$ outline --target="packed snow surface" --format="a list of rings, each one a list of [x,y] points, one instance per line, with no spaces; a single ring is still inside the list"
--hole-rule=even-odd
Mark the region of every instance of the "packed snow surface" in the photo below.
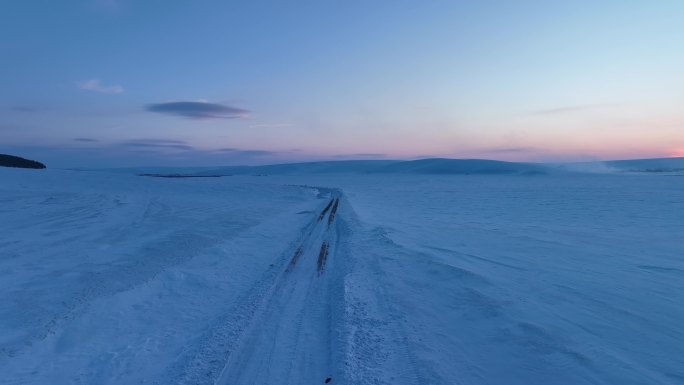
[[[600,174],[516,172],[437,175],[444,163],[420,163],[408,166],[381,165],[394,171],[359,173],[360,163],[349,173],[301,170],[270,176],[239,175],[216,178],[154,178],[125,173],[0,169],[0,384],[307,384],[620,384],[684,384],[684,177],[660,174]],[[492,165],[470,163],[485,170]]]

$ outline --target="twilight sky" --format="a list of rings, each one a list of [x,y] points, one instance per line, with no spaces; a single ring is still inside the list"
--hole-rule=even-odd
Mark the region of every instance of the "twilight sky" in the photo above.
[[[419,157],[483,158],[507,160],[551,161],[684,156],[684,0],[491,0],[487,1],[427,0],[266,1],[194,0],[2,0],[0,8],[0,151],[40,160],[52,167],[256,164],[325,159],[411,159]]]

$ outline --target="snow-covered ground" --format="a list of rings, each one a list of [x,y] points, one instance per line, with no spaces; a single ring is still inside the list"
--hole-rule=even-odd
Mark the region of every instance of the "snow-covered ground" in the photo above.
[[[0,169],[0,384],[323,384],[329,378],[332,384],[683,384],[684,376],[684,177],[658,174],[613,174],[431,175],[398,173],[366,175],[335,173],[185,179],[141,177],[124,173]]]

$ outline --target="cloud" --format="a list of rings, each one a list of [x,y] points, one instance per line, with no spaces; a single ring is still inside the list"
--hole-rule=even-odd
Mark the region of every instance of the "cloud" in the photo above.
[[[99,142],[99,140],[91,138],[73,138],[74,141],[81,142]]]
[[[128,148],[135,149],[143,149],[166,150],[164,149],[191,151],[196,150],[186,142],[177,140],[153,139],[136,139],[134,140],[129,140],[122,142],[117,145]]]
[[[357,153],[355,154],[344,154],[334,155],[331,157],[337,159],[354,160],[359,158],[370,159],[375,159],[386,158],[387,156],[386,154],[376,153]]]
[[[533,111],[533,114],[541,115],[545,115],[560,114],[577,112],[597,109],[602,107],[609,106],[606,104],[591,104],[587,105],[568,106],[539,110]]]
[[[233,158],[246,158],[276,155],[282,153],[273,151],[253,149],[223,148],[217,149],[199,149],[182,140],[158,139],[149,138],[147,139],[132,139],[117,143],[115,147],[129,151],[141,151],[162,153],[185,154],[189,156],[208,157],[222,157],[227,156]]]
[[[106,86],[102,85],[98,79],[94,79],[77,83],[79,89],[97,92],[102,93],[113,94],[124,93],[124,88],[118,85]]]
[[[243,118],[247,117],[249,111],[231,106],[201,101],[183,101],[179,102],[171,102],[146,105],[146,111],[162,113],[196,119],[230,119]]]
[[[282,128],[289,127],[293,126],[293,124],[287,123],[263,123],[261,124],[253,124],[248,127],[253,128]]]
[[[205,167],[267,164],[288,161],[292,161],[287,152],[279,152],[256,149],[233,149],[224,152],[193,147],[182,141],[149,140],[139,139],[114,143],[107,143],[103,141],[88,146],[78,145],[78,143],[46,145],[39,146],[29,145],[7,145],[3,147],[4,151],[17,154],[46,163],[51,167],[84,168],[119,167],[165,166],[178,167]]]
[[[505,147],[503,148],[494,148],[484,149],[483,152],[488,153],[521,153],[534,152],[539,150],[533,147]]]
[[[379,158],[383,158],[387,156],[386,154],[376,153],[357,153],[356,156],[365,157]]]
[[[254,156],[268,156],[273,155],[278,153],[276,152],[264,150],[247,150],[231,148],[222,148],[222,149],[215,150],[220,153],[226,153],[231,155]]]

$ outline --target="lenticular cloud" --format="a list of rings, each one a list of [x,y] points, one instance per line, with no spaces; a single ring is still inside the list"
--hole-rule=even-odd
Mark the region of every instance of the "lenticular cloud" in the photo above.
[[[151,104],[146,107],[147,111],[162,113],[196,119],[233,119],[246,117],[249,111],[231,106],[214,103],[203,102],[180,101],[182,102],[169,102],[165,103]]]

